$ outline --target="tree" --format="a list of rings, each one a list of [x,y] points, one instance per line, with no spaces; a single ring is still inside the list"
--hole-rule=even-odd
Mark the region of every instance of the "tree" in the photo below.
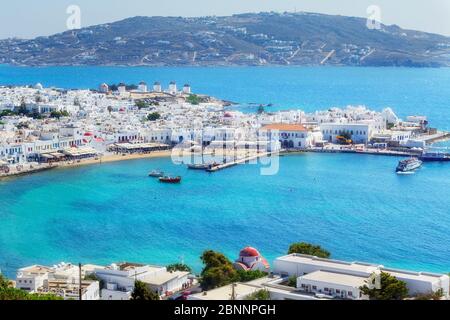
[[[136,280],[135,283],[134,289],[132,293],[131,298],[133,300],[160,300],[160,298],[158,294],[150,290],[147,285],[144,282]]]
[[[243,270],[238,270],[237,273],[239,282],[246,282],[261,278],[267,276],[267,273],[259,270],[251,270],[247,271]]]
[[[418,294],[413,298],[416,300],[440,300],[443,298],[444,294],[444,292],[442,288],[441,288],[437,290],[438,291],[422,294]]]
[[[64,111],[53,111],[50,113],[50,117],[53,118],[61,119],[59,118],[64,117],[70,116],[69,115],[69,113],[67,111],[63,110]]]
[[[297,277],[295,276],[291,276],[288,278],[287,285],[287,286],[296,288],[297,286]]]
[[[135,106],[139,108],[140,109],[149,107],[149,104],[142,100],[136,100],[135,102]]]
[[[168,265],[166,268],[168,272],[179,271],[192,272],[192,270],[188,265],[180,263],[176,263],[174,264]]]
[[[257,114],[261,114],[265,113],[265,109],[263,105],[260,105],[257,110]]]
[[[224,286],[234,282],[238,279],[238,275],[231,262],[221,253],[212,251],[213,250],[207,250],[202,254],[201,259],[205,265],[203,270],[202,270],[200,283],[203,290],[209,290],[218,287]]]
[[[262,300],[264,301],[271,300],[270,297],[270,293],[269,291],[265,289],[261,289],[249,295],[246,300]]]
[[[155,121],[161,118],[161,115],[157,112],[152,112],[154,113],[150,113],[147,117],[147,120],[151,121]]]
[[[193,105],[198,105],[201,101],[200,97],[196,96],[198,95],[192,94],[190,95],[186,98],[186,100],[187,102]]]
[[[105,281],[97,277],[97,275],[93,273],[85,275],[84,280],[98,281],[100,289],[105,288]]]
[[[307,243],[303,242],[299,242],[301,243],[296,243],[292,244],[289,248],[288,254],[292,254],[294,253],[310,255],[315,256],[322,258],[328,258],[331,256],[330,252],[324,249],[320,246]]]
[[[382,271],[380,275],[375,275],[370,282],[370,286],[366,285],[359,287],[363,294],[368,295],[371,300],[402,300],[406,298],[408,294],[406,283],[389,274]],[[375,286],[376,277],[379,277],[380,284],[380,288],[377,289]]]

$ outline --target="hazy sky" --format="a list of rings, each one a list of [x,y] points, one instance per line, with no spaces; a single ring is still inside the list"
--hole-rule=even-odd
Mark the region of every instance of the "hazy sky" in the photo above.
[[[41,35],[48,35],[65,31],[67,17],[66,10],[69,5],[78,5],[81,9],[81,27],[114,21],[138,15],[180,16],[227,15],[235,13],[269,11],[304,11],[367,17],[367,8],[371,5],[378,5],[381,10],[381,21],[386,24],[397,24],[404,28],[419,30],[443,34],[450,36],[450,0],[173,0],[167,1],[159,0],[19,0],[2,2],[0,9],[0,38],[15,37],[30,38]]]

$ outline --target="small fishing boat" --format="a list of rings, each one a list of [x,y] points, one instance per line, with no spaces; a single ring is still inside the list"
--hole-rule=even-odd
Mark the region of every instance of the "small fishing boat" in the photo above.
[[[159,170],[154,170],[149,173],[149,177],[153,177],[157,178],[164,177],[164,172],[163,172]]]
[[[179,176],[175,177],[165,176],[164,177],[160,177],[159,180],[160,182],[167,183],[180,183],[182,178]]]
[[[400,161],[396,169],[396,172],[399,173],[407,173],[412,172],[422,166],[422,161],[414,157],[409,159],[403,160]]]

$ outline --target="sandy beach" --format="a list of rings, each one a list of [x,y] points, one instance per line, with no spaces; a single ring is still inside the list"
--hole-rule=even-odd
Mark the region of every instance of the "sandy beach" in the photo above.
[[[163,151],[155,151],[150,153],[140,154],[108,154],[94,158],[91,158],[82,160],[61,162],[62,163],[57,163],[57,167],[62,167],[66,168],[69,167],[73,167],[87,165],[107,163],[112,162],[132,160],[141,159],[151,158],[166,157],[171,157],[171,150],[165,150]]]

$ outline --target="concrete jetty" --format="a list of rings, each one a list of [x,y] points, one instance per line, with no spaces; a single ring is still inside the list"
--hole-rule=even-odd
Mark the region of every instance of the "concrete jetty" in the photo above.
[[[208,172],[215,172],[228,168],[241,164],[244,164],[251,161],[259,158],[265,156],[271,155],[271,153],[270,152],[267,152],[263,153],[259,153],[259,154],[247,157],[230,162],[211,167],[211,168],[205,170]]]

